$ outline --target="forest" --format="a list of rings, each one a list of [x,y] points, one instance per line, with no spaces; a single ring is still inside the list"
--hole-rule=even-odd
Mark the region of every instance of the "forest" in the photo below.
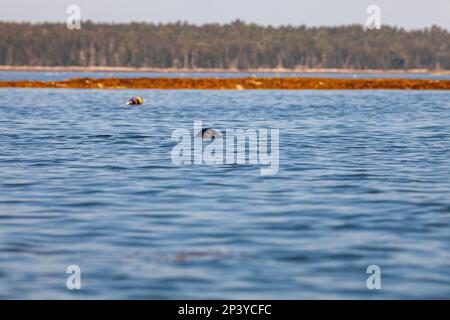
[[[298,69],[309,68],[380,69],[421,69],[444,70],[450,69],[450,33],[445,29],[435,26],[419,30],[406,30],[398,27],[384,26],[379,30],[367,30],[361,25],[352,25],[333,27],[282,26],[277,27],[252,24],[237,20],[227,24],[214,24],[196,25],[183,22],[160,24],[145,23],[111,24],[87,22],[82,23],[81,30],[69,30],[65,24],[43,23],[39,24],[0,22],[0,65],[17,66],[104,66],[119,67],[239,69],[278,68]]]

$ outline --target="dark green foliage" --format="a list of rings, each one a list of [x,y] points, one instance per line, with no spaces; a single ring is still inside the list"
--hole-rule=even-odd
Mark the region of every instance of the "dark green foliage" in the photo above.
[[[141,23],[121,24],[97,24],[86,22],[82,24],[82,30],[68,30],[64,24],[29,24],[0,22],[0,65],[59,66],[107,66],[173,68],[236,68],[240,69],[261,68],[343,68],[366,69],[412,69],[416,68],[439,69],[450,69],[450,32],[435,26],[423,30],[407,31],[393,27],[385,26],[380,30],[365,30],[362,26],[356,25],[337,27],[312,27],[298,26],[268,27],[236,21],[227,25],[211,24],[200,26],[184,23],[162,24],[145,24]]]

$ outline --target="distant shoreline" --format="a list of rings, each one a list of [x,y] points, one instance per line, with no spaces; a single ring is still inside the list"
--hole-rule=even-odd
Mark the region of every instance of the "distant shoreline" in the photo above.
[[[450,80],[435,80],[391,78],[360,79],[344,78],[296,78],[290,77],[278,78],[274,77],[268,78],[255,77],[237,78],[171,78],[167,77],[155,78],[143,78],[77,78],[61,81],[0,81],[0,88],[43,88],[90,89],[150,89],[191,90],[378,90],[382,89],[403,90],[450,90]]]
[[[273,68],[263,68],[242,70],[236,69],[217,69],[197,68],[193,69],[173,68],[144,68],[122,67],[101,67],[97,66],[93,67],[65,66],[0,66],[0,71],[31,72],[94,72],[123,73],[188,73],[208,73],[212,74],[223,73],[230,73],[234,74],[245,73],[252,73],[257,74],[266,73],[281,74],[285,73],[302,74],[389,74],[421,74],[450,75],[450,70],[436,70],[418,69],[400,70],[396,69],[390,70],[362,69],[339,69],[335,68],[331,69],[321,68],[295,69]]]

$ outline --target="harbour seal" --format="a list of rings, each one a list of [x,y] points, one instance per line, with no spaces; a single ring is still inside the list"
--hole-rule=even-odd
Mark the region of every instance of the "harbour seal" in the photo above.
[[[222,135],[220,132],[210,128],[203,128],[202,131],[197,134],[196,137],[197,138],[209,139],[222,137]]]

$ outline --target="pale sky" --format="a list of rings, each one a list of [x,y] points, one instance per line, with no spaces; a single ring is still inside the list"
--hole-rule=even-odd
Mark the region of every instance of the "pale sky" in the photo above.
[[[95,21],[110,22],[128,22],[132,21],[147,22],[172,22],[180,20],[198,24],[210,22],[218,22],[223,23],[238,19],[265,25],[303,25],[314,26],[351,24],[355,23],[364,24],[367,18],[366,9],[369,5],[376,4],[382,9],[382,23],[404,27],[410,29],[422,28],[436,24],[450,30],[450,0],[295,0],[136,0],[0,0],[0,21],[23,21],[40,22],[44,21],[65,22],[67,16],[66,9],[71,4],[80,6],[83,20],[88,19]]]

